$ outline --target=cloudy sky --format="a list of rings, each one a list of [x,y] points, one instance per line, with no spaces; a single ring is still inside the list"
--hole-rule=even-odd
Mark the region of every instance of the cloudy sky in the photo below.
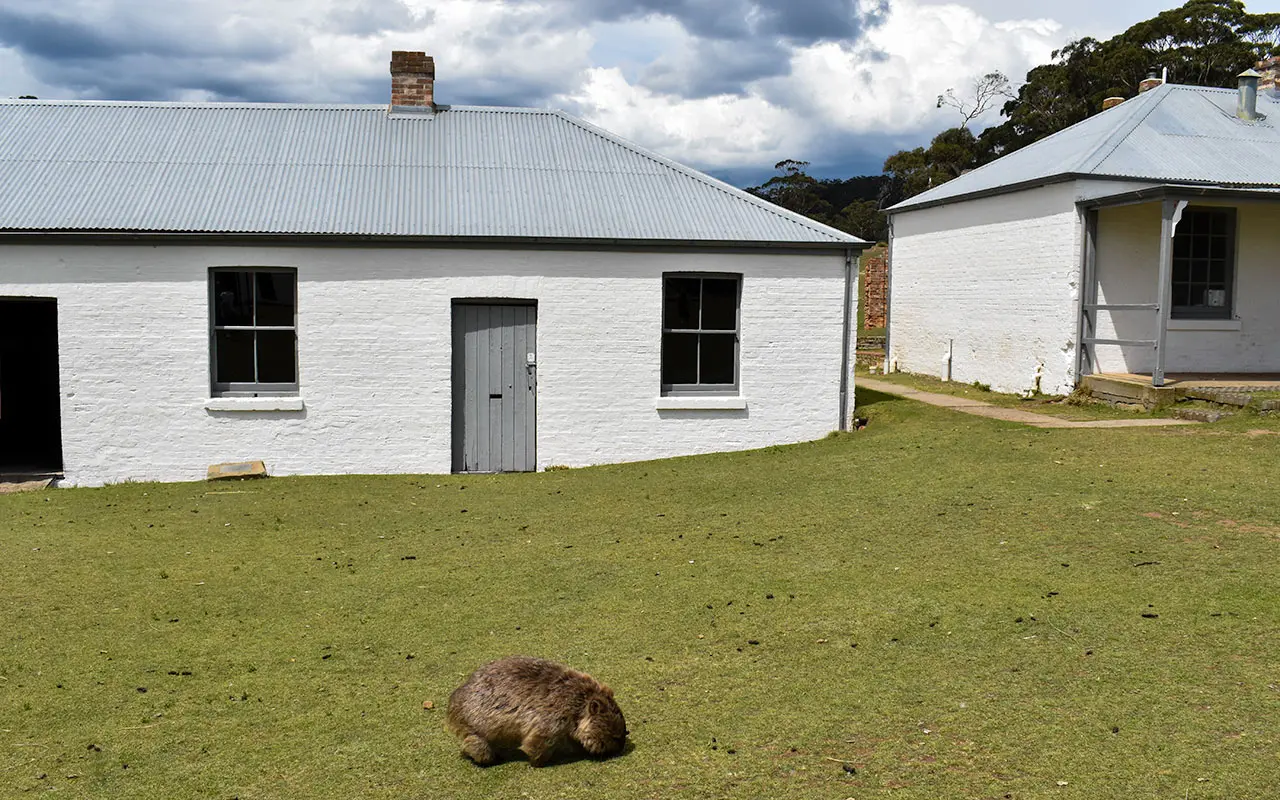
[[[1017,81],[1065,42],[1088,34],[1103,39],[1180,2],[1176,0],[517,0],[59,0],[5,0],[0,6],[0,98],[31,94],[46,98],[382,103],[388,99],[387,63],[392,49],[426,50],[437,60],[437,103],[560,107],[660,152],[742,185],[759,182],[784,157],[809,160],[818,175],[877,173],[886,154],[926,142],[935,132],[960,122],[955,109],[936,109],[936,95],[951,87],[961,94],[983,73],[998,69]],[[1250,12],[1280,11],[1280,0],[1249,0]]]

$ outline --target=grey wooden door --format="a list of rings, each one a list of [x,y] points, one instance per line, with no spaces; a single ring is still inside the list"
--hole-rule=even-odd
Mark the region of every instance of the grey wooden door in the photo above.
[[[453,307],[453,472],[491,472],[532,471],[536,469],[536,306],[532,304],[455,303]]]

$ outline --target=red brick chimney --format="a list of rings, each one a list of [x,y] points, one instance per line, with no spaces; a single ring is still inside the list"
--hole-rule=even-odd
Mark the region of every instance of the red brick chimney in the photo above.
[[[433,102],[435,71],[434,60],[423,52],[415,51],[393,51],[390,64],[390,72],[392,77],[391,110],[434,110]]]

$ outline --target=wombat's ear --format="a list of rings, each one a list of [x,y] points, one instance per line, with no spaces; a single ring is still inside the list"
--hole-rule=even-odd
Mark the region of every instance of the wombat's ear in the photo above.
[[[599,696],[594,696],[589,699],[587,706],[588,713],[592,715],[601,715],[605,713],[607,709],[606,703]]]

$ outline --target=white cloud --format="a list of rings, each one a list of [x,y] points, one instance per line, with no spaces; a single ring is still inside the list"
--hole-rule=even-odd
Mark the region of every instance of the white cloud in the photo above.
[[[585,83],[554,98],[599,125],[673,157],[714,168],[758,165],[790,157],[817,158],[810,150],[820,142],[863,134],[924,136],[960,122],[954,110],[936,108],[936,97],[950,87],[961,94],[977,77],[996,69],[1017,80],[1061,45],[1061,26],[1050,20],[992,22],[961,5],[926,6],[911,0],[895,1],[885,22],[856,43],[828,42],[790,49],[789,74],[748,82],[740,93],[690,99],[640,86],[617,69],[588,69]]]

